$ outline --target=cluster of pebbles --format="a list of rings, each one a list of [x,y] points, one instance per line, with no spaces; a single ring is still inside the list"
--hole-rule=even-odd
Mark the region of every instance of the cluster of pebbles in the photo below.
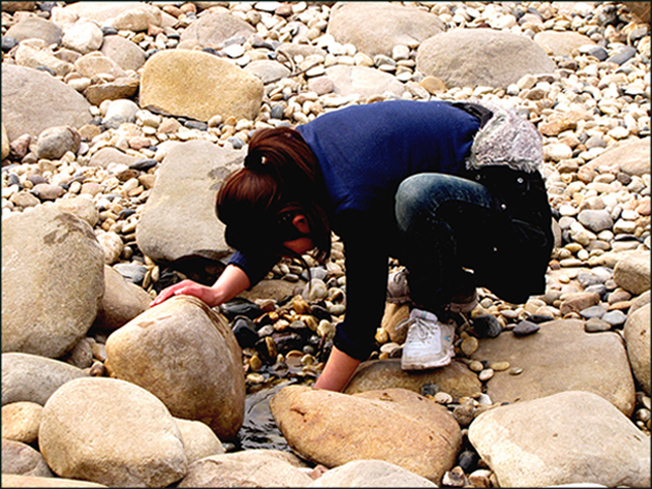
[[[575,31],[596,42],[571,55],[553,56],[558,68],[553,75],[528,75],[506,88],[445,88],[439,80],[419,74],[415,62],[418,45],[397,45],[390,56],[369,56],[350,44],[340,44],[327,32],[331,2],[209,2],[223,6],[257,30],[249,39],[235,36],[218,48],[203,49],[245,67],[258,60],[276,59],[287,67],[287,73],[268,76],[261,112],[254,120],[215,117],[207,122],[155,114],[127,100],[104,100],[90,109],[95,119],[72,135],[59,131],[36,138],[25,135],[11,142],[11,152],[2,169],[2,217],[48,202],[84,199],[98,211],[94,230],[104,247],[114,249],[113,267],[154,296],[163,288],[185,277],[178,271],[158,265],[138,249],[134,234],[170,141],[205,140],[221,146],[243,149],[255,129],[307,123],[326,112],[346,106],[396,98],[385,94],[366,98],[335,95],[324,76],[327,68],[338,65],[371,67],[395,76],[406,88],[402,98],[421,100],[471,100],[500,101],[536,124],[543,136],[547,189],[559,223],[559,244],[552,257],[548,293],[520,305],[505,303],[485,289],[480,290],[480,304],[460,327],[456,353],[484,383],[499,369],[516,376],[521,372],[504,361],[488,365],[468,359],[477,348],[477,335],[495,336],[506,330],[521,335],[535,332],[540,322],[563,318],[586,319],[588,331],[622,328],[633,295],[615,285],[613,269],[599,260],[607,251],[650,250],[650,174],[639,176],[618,172],[601,173],[587,164],[619,142],[636,141],[650,136],[650,26],[635,21],[618,3],[580,4],[568,8],[545,2],[496,3],[488,2],[403,2],[436,14],[448,29],[488,27],[532,37],[543,31]],[[296,284],[285,300],[240,300],[221,306],[243,348],[247,384],[252,391],[280,378],[314,379],[320,372],[332,344],[335,327],[346,311],[343,245],[334,237],[332,257],[325,268],[306,255],[303,262],[283,259],[267,277]],[[159,51],[178,48],[182,32],[196,20],[207,2],[150,2],[178,20],[174,27],[154,27],[139,32],[102,27],[102,35],[118,35],[141,47],[146,59]],[[13,63],[18,42],[5,34],[9,28],[30,15],[49,19],[58,2],[39,2],[35,11],[2,12],[2,63]],[[423,393],[448,406],[458,420],[491,403],[485,394],[477,399],[454,400],[447,393]],[[38,66],[79,91],[117,81],[110,73],[88,78],[73,71],[61,75],[48,66]],[[602,296],[599,309],[563,311],[564,294],[593,290]],[[399,357],[401,348],[382,327],[376,336],[379,347],[373,358]],[[640,395],[636,415],[637,426],[650,432],[650,398]],[[102,149],[115,148],[130,157],[129,161],[94,166]],[[326,55],[288,53],[281,45],[292,42],[321,49]],[[75,54],[69,49],[61,49],[53,55],[74,62]],[[444,483],[455,486],[460,474],[450,473]],[[137,81],[139,72],[126,70],[126,77]],[[391,260],[391,271],[401,265]]]

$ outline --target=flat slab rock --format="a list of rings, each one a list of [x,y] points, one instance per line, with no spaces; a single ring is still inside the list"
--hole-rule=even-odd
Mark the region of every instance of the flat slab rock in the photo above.
[[[496,338],[480,340],[479,349],[473,354],[472,359],[491,363],[506,361],[510,366],[524,369],[519,375],[510,375],[509,370],[497,371],[487,384],[487,393],[494,403],[525,401],[536,399],[562,392],[575,390],[595,393],[606,399],[628,416],[632,414],[635,404],[635,387],[624,344],[619,335],[612,332],[588,333],[584,332],[584,320],[558,320],[540,324],[541,328],[536,334],[521,337],[505,332]]]

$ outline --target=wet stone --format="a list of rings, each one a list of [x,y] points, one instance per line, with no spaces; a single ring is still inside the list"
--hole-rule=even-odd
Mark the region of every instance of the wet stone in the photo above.
[[[241,315],[251,319],[255,319],[263,313],[262,309],[256,304],[248,300],[240,298],[238,298],[221,305],[219,310],[232,322],[236,317]]]
[[[238,316],[234,319],[231,327],[241,348],[249,348],[254,347],[259,338],[259,337],[252,320],[245,316]]]
[[[537,332],[541,327],[533,322],[524,320],[519,323],[512,329],[512,333],[517,336],[525,336],[530,335]]]

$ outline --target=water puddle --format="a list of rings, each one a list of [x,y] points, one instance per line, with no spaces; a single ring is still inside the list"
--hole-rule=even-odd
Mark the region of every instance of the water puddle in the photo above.
[[[273,449],[285,451],[292,451],[275,422],[269,406],[270,399],[284,387],[299,383],[295,381],[284,381],[272,386],[265,386],[254,392],[247,395],[245,402],[245,416],[243,425],[237,436],[236,445],[238,450],[265,449]]]

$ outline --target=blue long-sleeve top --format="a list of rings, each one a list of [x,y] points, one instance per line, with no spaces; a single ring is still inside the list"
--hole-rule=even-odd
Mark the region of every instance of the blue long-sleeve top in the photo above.
[[[374,335],[384,313],[389,257],[395,255],[397,235],[394,207],[395,191],[404,179],[417,173],[430,172],[457,174],[461,172],[481,121],[467,112],[442,101],[387,101],[371,104],[353,106],[324,114],[297,129],[317,157],[332,206],[329,218],[332,229],[342,240],[345,252],[347,308],[345,319],[337,327],[333,345],[353,358],[365,360],[374,348]],[[268,261],[236,252],[229,262],[243,269],[253,285],[262,279],[272,266]]]

